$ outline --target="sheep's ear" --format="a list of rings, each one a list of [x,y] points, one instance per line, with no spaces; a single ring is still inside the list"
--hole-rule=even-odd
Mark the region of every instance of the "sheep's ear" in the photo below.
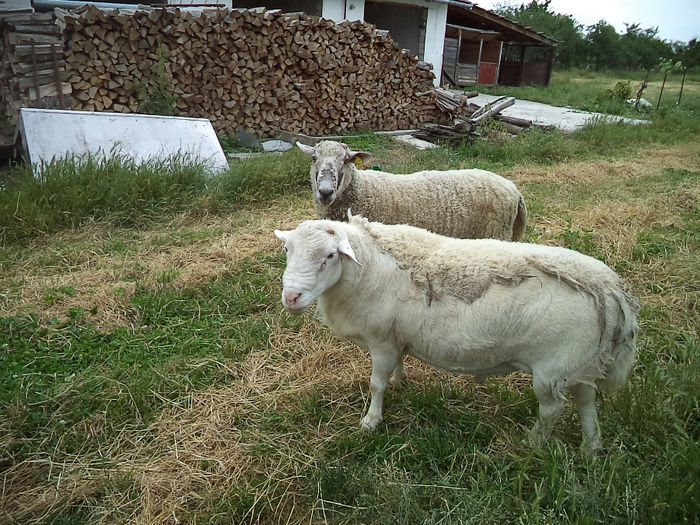
[[[290,233],[289,231],[281,231],[276,229],[275,228],[274,233],[279,240],[286,243],[288,239],[288,237]]]
[[[346,255],[356,263],[360,265],[348,240],[346,239],[341,239],[338,244],[338,249],[339,253]]]
[[[372,157],[371,153],[360,151],[356,151],[348,150],[346,157],[346,162],[351,162],[358,158],[362,160],[363,162],[368,160]]]
[[[297,141],[296,144],[297,146],[300,150],[308,155],[314,155],[315,151],[315,148],[301,143]]]

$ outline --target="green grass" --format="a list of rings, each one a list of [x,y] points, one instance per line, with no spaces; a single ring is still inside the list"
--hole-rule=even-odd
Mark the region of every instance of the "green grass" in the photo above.
[[[33,447],[40,435],[49,432],[53,438],[43,442],[46,451],[57,449],[70,453],[92,446],[98,447],[126,426],[142,427],[151,421],[164,400],[175,402],[194,389],[200,389],[215,382],[231,380],[229,372],[219,361],[243,360],[249,352],[268,348],[270,331],[275,327],[280,328],[298,326],[298,319],[281,316],[281,306],[277,306],[277,290],[270,285],[283,263],[280,256],[243,260],[235,272],[210,283],[203,289],[173,290],[165,285],[157,290],[139,289],[132,300],[137,312],[136,329],[119,328],[106,333],[82,322],[80,309],[73,310],[67,321],[38,319],[34,316],[0,318],[0,396],[1,412],[10,426],[21,436],[19,449],[4,449],[4,457],[26,452],[25,446]],[[59,430],[74,428],[81,422],[96,418],[109,423],[96,440],[88,445],[80,437],[67,435]]]
[[[179,159],[138,165],[133,161],[120,157],[101,159],[89,158],[85,159],[69,158],[51,162],[43,166],[37,178],[28,167],[21,167],[11,171],[4,185],[0,189],[0,244],[14,243],[65,229],[78,227],[91,219],[106,219],[119,226],[142,228],[177,213],[188,212],[197,215],[230,211],[238,204],[259,202],[305,188],[308,181],[308,162],[302,153],[292,152],[282,156],[272,156],[253,161],[249,160],[234,161],[228,171],[216,176],[210,175],[202,165],[184,163]]]
[[[605,450],[593,459],[580,452],[580,425],[570,405],[547,445],[533,448],[523,442],[538,413],[533,392],[523,377],[489,379],[484,386],[458,376],[432,373],[409,360],[409,384],[387,392],[383,422],[376,433],[361,432],[357,425],[367,406],[367,356],[332,337],[311,315],[289,316],[279,304],[280,278],[285,262],[281,251],[261,241],[261,251],[238,257],[235,250],[254,214],[289,222],[291,208],[308,196],[308,156],[295,152],[233,163],[230,170],[216,179],[195,166],[136,166],[114,161],[89,165],[56,164],[39,180],[20,169],[0,192],[3,242],[0,252],[1,302],[9,305],[37,274],[52,273],[25,312],[0,317],[0,469],[3,479],[3,509],[14,521],[32,523],[133,523],[176,518],[182,523],[525,523],[695,523],[700,512],[700,413],[697,390],[700,380],[697,263],[700,247],[696,160],[689,157],[686,169],[662,169],[650,175],[618,179],[613,171],[590,180],[521,179],[531,216],[528,240],[569,247],[608,261],[629,281],[642,302],[638,361],[627,385],[617,395],[603,395],[599,407]],[[531,130],[514,141],[415,153],[370,133],[348,141],[353,148],[371,151],[384,170],[407,171],[430,167],[478,166],[499,170],[534,165],[555,174],[560,161],[632,158],[643,150],[690,142],[697,136],[697,118],[682,106],[653,117],[650,126],[599,125],[572,135]],[[120,324],[103,326],[92,323],[102,312],[69,276],[80,268],[118,267],[115,294],[126,302]],[[174,264],[180,247],[198,255],[201,246],[216,245],[224,266],[193,284],[180,278],[191,266]],[[600,203],[639,229],[600,225],[587,216]],[[164,253],[165,261],[148,278],[143,256]],[[655,210],[648,223],[638,224],[637,210]],[[186,221],[173,222],[174,214],[190,214]]]
[[[637,118],[641,114],[634,110],[633,104],[627,104],[623,101],[612,100],[606,95],[609,90],[614,90],[618,82],[628,82],[631,92],[629,98],[636,98],[638,91],[646,77],[646,71],[617,71],[601,72],[573,70],[554,72],[547,88],[531,86],[515,87],[491,86],[477,86],[480,92],[495,94],[505,94],[526,100],[530,100],[560,106],[567,106],[587,111],[606,112]],[[643,91],[642,96],[654,105],[647,115],[655,118],[657,105],[661,115],[679,109],[697,113],[699,102],[697,94],[697,87],[699,80],[696,75],[689,74],[686,77],[682,96],[680,90],[682,77],[681,73],[669,73],[662,93],[661,89],[663,78],[663,72],[655,71],[649,75],[647,88]],[[680,106],[676,108],[680,97]]]

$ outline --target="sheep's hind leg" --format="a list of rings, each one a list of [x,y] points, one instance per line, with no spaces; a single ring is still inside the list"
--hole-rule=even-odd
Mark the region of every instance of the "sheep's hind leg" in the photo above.
[[[554,425],[560,416],[563,410],[565,401],[562,396],[558,395],[553,391],[551,382],[546,381],[541,381],[535,376],[533,380],[534,391],[539,403],[539,418],[530,432],[530,443],[534,445],[543,443],[550,437]]]
[[[402,354],[391,347],[385,347],[381,348],[370,348],[370,353],[372,361],[372,371],[370,382],[371,402],[367,413],[361,422],[361,426],[365,429],[374,430],[382,420],[383,398],[392,373],[401,360]]]
[[[577,408],[578,413],[582,430],[582,447],[586,453],[593,454],[602,448],[602,444],[596,409],[596,390],[592,385],[579,383],[569,387],[571,393]]]
[[[407,382],[407,374],[404,365],[403,357],[402,355],[392,373],[389,383],[394,387],[400,387],[404,386]]]

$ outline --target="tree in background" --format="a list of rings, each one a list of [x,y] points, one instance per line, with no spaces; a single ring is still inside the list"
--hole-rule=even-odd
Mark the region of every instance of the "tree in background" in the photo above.
[[[700,41],[693,39],[686,44],[682,42],[675,42],[671,44],[673,49],[674,57],[682,62],[686,66],[689,68],[700,68]]]
[[[575,67],[592,68],[599,70],[614,68],[639,69],[649,69],[664,59],[683,62],[688,67],[700,67],[700,43],[695,39],[686,44],[679,42],[666,42],[658,37],[658,28],[642,29],[639,24],[626,24],[626,32],[620,36],[613,26],[603,20],[586,28],[569,15],[564,15],[553,12],[550,7],[551,0],[533,0],[519,5],[508,3],[498,4],[493,11],[502,16],[557,40],[558,44],[555,53],[555,66],[564,69]]]
[[[622,47],[620,37],[613,26],[601,19],[598,23],[588,27],[588,32],[585,38],[586,44],[588,64],[592,66],[597,70],[604,70],[609,68],[622,67],[623,58]]]
[[[523,4],[518,7],[505,4],[498,4],[494,10],[499,15],[542,33],[558,41],[557,47],[555,51],[555,60],[558,66],[565,68],[577,67],[585,61],[586,49],[582,31],[584,27],[570,16],[554,13],[550,8],[551,0],[546,0],[540,3],[536,0],[532,0],[529,4]]]
[[[673,56],[673,50],[672,45],[658,38],[658,28],[641,29],[640,24],[626,24],[626,31],[620,38],[620,45],[623,55],[621,58],[626,67],[648,69],[654,67],[659,61],[659,57],[664,57],[668,58]]]

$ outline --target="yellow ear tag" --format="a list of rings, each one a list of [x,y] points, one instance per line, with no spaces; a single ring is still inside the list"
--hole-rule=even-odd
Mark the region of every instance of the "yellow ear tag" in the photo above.
[[[362,158],[358,156],[357,155],[354,159],[354,163],[357,168],[362,168],[364,165]]]

